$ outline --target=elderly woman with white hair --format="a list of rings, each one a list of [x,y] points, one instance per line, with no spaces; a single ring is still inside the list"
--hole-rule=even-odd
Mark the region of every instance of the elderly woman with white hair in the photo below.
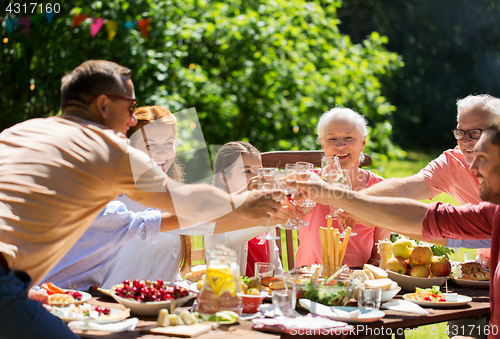
[[[383,178],[367,170],[359,168],[360,159],[363,155],[362,152],[365,146],[368,132],[365,118],[351,109],[337,107],[323,114],[320,119],[317,128],[320,142],[326,157],[337,156],[343,169],[348,170],[353,190],[363,189],[383,180]],[[378,257],[376,242],[390,236],[390,232],[383,229],[356,224],[352,229],[356,235],[350,237],[343,262],[350,267],[361,267],[367,263],[375,264]],[[305,219],[310,225],[306,227],[302,227],[299,231],[299,246],[296,256],[296,266],[309,265],[321,262],[321,248],[319,232],[319,227],[324,227],[327,223],[326,217],[330,211],[329,206],[317,204]],[[338,228],[342,232],[338,220],[333,220],[333,227]]]

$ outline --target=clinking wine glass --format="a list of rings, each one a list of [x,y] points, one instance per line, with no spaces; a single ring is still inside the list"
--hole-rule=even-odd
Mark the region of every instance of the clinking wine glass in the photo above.
[[[311,163],[307,162],[296,162],[296,169],[298,173],[302,173],[310,171],[313,171],[314,167],[315,166]],[[313,200],[309,199],[305,199],[300,206],[303,207],[314,207],[317,205],[316,204]]]
[[[343,176],[341,187],[348,190],[352,190],[352,185],[348,171],[348,170],[344,169],[342,170]],[[340,233],[339,238],[344,238],[346,234],[346,228],[345,221],[342,217],[338,217],[338,211],[342,211],[338,208],[336,212],[339,224],[339,226],[344,230]],[[357,233],[351,232],[350,236],[355,236],[356,234]]]
[[[296,164],[286,164],[284,170],[280,170],[278,176],[278,184],[285,194],[287,199],[294,204],[293,198],[292,200],[292,195],[296,193],[296,189],[292,187],[287,186],[285,182],[285,178],[290,175],[296,173]],[[300,218],[292,218],[294,219],[289,218],[285,224],[279,227],[288,230],[295,230],[300,228],[298,222],[301,221]]]
[[[335,185],[339,186],[344,182],[343,176],[344,174],[341,166],[338,157],[332,156],[334,157],[322,157],[322,164],[321,175],[323,180],[331,185]],[[328,219],[330,216],[333,220],[337,219],[337,212],[330,204],[329,208],[330,212],[325,218]]]
[[[340,164],[338,157],[334,156],[332,157],[326,157],[322,158],[322,179],[328,183],[334,185],[338,186],[342,188],[351,190],[352,188],[351,182],[347,170],[343,170]],[[339,220],[338,213],[338,210],[333,208],[330,204],[329,208],[331,213],[324,218],[328,219],[330,216],[334,220],[338,220],[339,222],[339,228],[344,222],[343,218]],[[345,228],[340,234],[340,238],[344,238],[346,233]],[[352,232],[350,236],[354,236],[357,234]]]
[[[278,173],[278,168],[257,168],[258,182],[258,190],[267,189],[274,189],[278,187],[278,183],[277,179]],[[266,235],[257,237],[257,239],[261,239],[274,240],[280,239],[280,237],[271,234],[270,215],[268,218],[267,225],[268,229]]]

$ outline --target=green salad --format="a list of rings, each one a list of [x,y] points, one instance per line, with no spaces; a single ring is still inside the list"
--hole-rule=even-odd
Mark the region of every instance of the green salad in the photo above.
[[[308,281],[304,285],[302,295],[302,297],[310,300],[316,302],[326,305],[331,306],[345,306],[349,301],[351,297],[353,289],[352,283],[348,281],[335,281],[327,285],[320,283]]]

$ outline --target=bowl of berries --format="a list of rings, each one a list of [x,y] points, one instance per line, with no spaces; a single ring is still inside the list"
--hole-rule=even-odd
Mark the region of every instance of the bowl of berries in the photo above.
[[[118,302],[131,309],[131,312],[140,315],[158,316],[159,310],[166,308],[173,311],[177,306],[181,306],[189,300],[197,295],[185,288],[181,287],[169,282],[164,282],[160,279],[156,281],[148,280],[139,280],[137,279],[132,281],[125,279],[122,284],[114,285],[112,289],[111,296]]]

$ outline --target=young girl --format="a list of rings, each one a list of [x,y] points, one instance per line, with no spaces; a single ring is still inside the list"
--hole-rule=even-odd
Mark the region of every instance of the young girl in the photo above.
[[[256,178],[257,168],[263,167],[259,151],[251,143],[240,141],[235,141],[224,144],[217,154],[214,164],[214,174],[213,185],[232,193],[236,190],[244,188],[252,189],[256,188]],[[252,228],[213,235],[205,237],[205,248],[211,249],[218,243],[222,243],[233,248],[238,253],[241,275],[254,276],[254,263],[259,262],[270,262],[275,264],[275,275],[280,275],[284,272],[278,253],[279,249],[274,241],[269,242],[265,239],[254,238],[267,231],[267,226],[258,226]],[[288,201],[284,199],[285,207],[281,207],[279,213],[271,219],[271,225],[284,224],[291,216],[293,219],[295,208]],[[248,224],[252,223],[256,225],[267,225],[267,219],[258,222],[251,220],[243,220],[237,221]]]

